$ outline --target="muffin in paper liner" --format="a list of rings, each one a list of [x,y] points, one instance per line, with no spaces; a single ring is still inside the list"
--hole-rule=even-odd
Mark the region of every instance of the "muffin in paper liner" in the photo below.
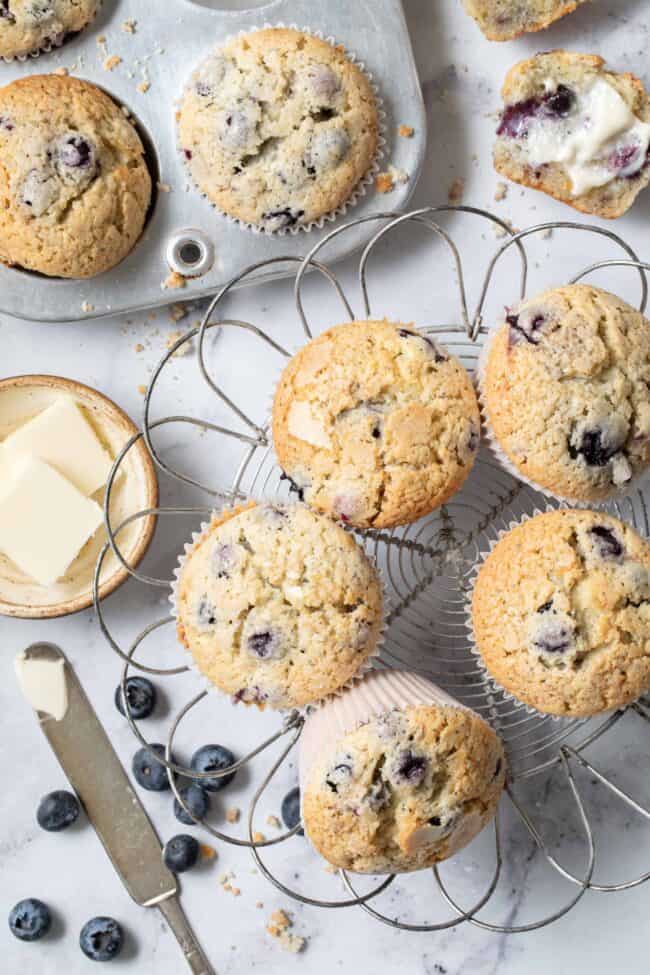
[[[456,369],[439,381],[439,387],[427,390],[423,385],[419,390],[420,398],[409,402],[409,421],[420,435],[421,406],[452,395],[457,407],[447,410],[449,426],[440,430],[437,458],[419,468],[411,467],[411,476],[402,481],[398,505],[396,498],[384,508],[379,505],[371,522],[354,507],[356,490],[368,510],[373,489],[377,498],[384,490],[373,485],[371,478],[354,484],[346,497],[346,483],[340,462],[334,464],[332,473],[320,471],[315,478],[315,485],[335,482],[343,487],[335,493],[352,505],[352,510],[336,509],[332,495],[310,496],[303,499],[315,510],[335,520],[362,531],[381,531],[412,524],[438,510],[461,491],[476,462],[480,445],[480,409],[470,375],[459,358],[434,336],[427,334],[423,327],[386,318],[375,317],[339,323],[308,339],[274,370],[272,392],[267,402],[267,413],[270,418],[275,454],[284,477],[291,482],[299,496],[306,488],[293,480],[281,462],[276,444],[276,407],[283,378],[295,358],[312,345],[329,336],[335,342],[343,329],[358,327],[360,337],[371,325],[381,337],[385,326],[397,330],[403,339],[407,332],[426,344],[427,354]],[[386,472],[391,463],[398,465],[412,461],[421,451],[419,441],[409,443],[404,433],[406,410],[399,411],[399,405],[383,414],[373,401],[360,394],[358,405],[344,411],[349,414],[366,414],[366,419],[381,422],[400,416],[384,439],[380,427],[372,433],[377,443],[392,444],[395,460],[384,462],[383,458],[373,470],[388,482]],[[311,410],[309,394],[301,402],[308,407],[300,421],[306,425],[305,445],[320,447],[319,438],[329,435]],[[360,441],[348,432],[347,444],[355,444],[355,467],[368,467],[374,463],[374,457],[365,462],[356,445]],[[427,480],[430,490],[416,495],[413,489],[413,479]],[[282,427],[286,440],[291,433],[291,419]],[[335,360],[329,359],[326,367],[317,359],[319,369],[328,367]],[[445,474],[439,480],[432,477],[433,471]],[[451,425],[463,422],[466,426],[461,430]],[[284,447],[286,453],[295,455],[297,450]],[[311,364],[303,362],[303,371],[309,371]],[[395,443],[399,438],[402,445],[401,454]],[[411,379],[404,378],[404,387],[410,386]],[[316,439],[310,442],[310,432]],[[344,434],[340,443],[347,442]],[[458,459],[464,450],[463,461]]]
[[[478,577],[487,560],[500,542],[514,530],[540,516],[564,511],[575,512],[576,516],[588,516],[592,511],[594,515],[607,517],[629,528],[634,534],[638,535],[634,528],[622,519],[604,512],[595,507],[587,509],[563,504],[558,507],[549,505],[543,508],[536,508],[530,513],[511,520],[506,528],[500,530],[495,538],[489,540],[489,547],[472,568],[466,588],[464,608],[465,624],[469,637],[469,647],[483,676],[490,687],[519,709],[534,717],[553,720],[553,722],[582,720],[608,713],[616,707],[587,711],[565,711],[560,713],[540,709],[525,701],[500,683],[488,668],[479,648],[474,628],[473,613],[474,594]],[[641,689],[638,696],[643,696],[647,689]],[[617,706],[628,706],[623,704]]]
[[[9,64],[17,62],[24,63],[30,60],[35,60],[54,51],[59,51],[67,42],[85,31],[97,17],[102,6],[103,0],[95,0],[94,7],[85,23],[75,29],[69,29],[62,34],[53,38],[47,37],[33,50],[18,55],[0,55],[0,61]]]
[[[173,614],[177,622],[178,638],[186,653],[189,667],[199,676],[205,689],[229,695],[234,703],[254,704],[261,709],[304,711],[317,704],[320,698],[330,693],[336,693],[343,687],[353,684],[360,674],[366,672],[380,652],[386,626],[387,604],[383,579],[374,562],[354,538],[354,551],[362,556],[362,563],[376,584],[375,596],[378,603],[374,617],[359,620],[359,631],[366,643],[360,645],[365,654],[355,667],[349,667],[344,680],[332,681],[328,689],[311,697],[300,696],[296,690],[295,700],[287,699],[291,688],[290,681],[275,696],[264,688],[250,682],[241,681],[242,686],[237,691],[220,686],[201,669],[194,656],[179,609],[179,590],[184,568],[188,559],[212,534],[215,528],[254,508],[265,507],[280,513],[285,509],[304,509],[315,519],[321,520],[335,531],[345,531],[342,527],[311,511],[305,505],[252,500],[247,504],[227,505],[216,511],[210,521],[201,525],[200,531],[193,534],[191,542],[187,544],[175,570],[170,596]],[[273,656],[276,651],[281,650],[281,642],[277,648],[275,639],[269,637],[268,630],[273,628],[274,621],[263,626],[264,647],[260,648],[259,660],[269,659],[282,659],[283,655]],[[255,607],[253,600],[243,626],[247,626]],[[234,556],[231,551],[222,553],[227,562]],[[332,663],[334,668],[341,665],[333,656]],[[302,674],[300,680],[308,683],[308,675]],[[248,640],[257,639],[256,634],[249,634]],[[300,611],[298,609],[296,627],[300,622]],[[267,607],[261,606],[261,616],[270,614],[262,612]],[[227,543],[225,549],[233,549]]]
[[[506,767],[503,747],[497,735],[481,717],[423,677],[403,670],[375,670],[342,694],[328,698],[306,720],[300,742],[299,768],[303,827],[313,847],[333,865],[360,873],[400,873],[423,869],[455,854],[472,840],[493,817],[505,781]]]
[[[228,36],[213,49],[212,54],[238,38],[268,30],[278,29],[296,31],[322,41],[344,52],[345,58],[361,72],[370,85],[374,96],[377,125],[377,139],[374,154],[365,173],[352,188],[350,194],[343,203],[312,221],[271,229],[241,219],[225,212],[208,197],[207,193],[198,186],[187,165],[188,159],[180,140],[180,124],[176,127],[179,138],[177,147],[186,169],[191,185],[210,205],[218,216],[229,223],[256,234],[277,237],[288,235],[295,236],[303,232],[319,229],[343,216],[365,196],[373,185],[380,170],[381,161],[385,155],[387,142],[386,113],[383,100],[373,75],[355,55],[332,37],[326,36],[320,31],[280,22],[275,24],[267,23],[258,28],[244,29]],[[208,58],[195,67],[183,90],[180,101],[184,98],[192,79]],[[180,122],[181,108],[176,119]]]
[[[487,365],[493,341],[505,323],[501,322],[490,329],[480,350],[475,376],[475,381],[481,415],[483,441],[498,464],[519,481],[527,485],[547,498],[575,508],[600,509],[629,495],[641,486],[650,482],[650,470],[640,472],[619,488],[612,491],[605,499],[584,501],[566,497],[545,487],[526,476],[505,453],[496,436],[490,420],[485,389]]]

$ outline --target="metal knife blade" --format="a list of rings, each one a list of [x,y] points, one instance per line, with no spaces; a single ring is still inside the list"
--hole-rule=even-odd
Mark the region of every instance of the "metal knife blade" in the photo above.
[[[143,907],[159,906],[179,941],[192,971],[200,975],[213,975],[213,970],[201,950],[178,903],[172,904],[178,892],[176,877],[164,866],[160,841],[77,677],[62,651],[53,644],[34,644],[18,656],[17,669],[27,670],[27,664],[53,664],[58,678],[65,680],[63,713],[56,718],[46,711],[35,709],[40,726],[83,806],[122,882],[133,899]],[[43,706],[43,694],[37,702]]]

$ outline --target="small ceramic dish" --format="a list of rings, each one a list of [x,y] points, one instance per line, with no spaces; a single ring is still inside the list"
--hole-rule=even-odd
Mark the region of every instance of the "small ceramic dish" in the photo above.
[[[113,459],[138,429],[131,419],[112,401],[99,392],[76,381],[48,375],[25,375],[0,380],[0,442],[16,429],[48,407],[60,396],[72,397]],[[14,617],[40,619],[58,617],[78,612],[92,605],[92,581],[97,557],[106,540],[105,530],[101,527],[83,548],[65,575],[53,585],[44,587],[27,577],[5,556],[0,552],[0,614]],[[158,487],[154,464],[142,440],[129,451],[114,485],[111,502],[111,524],[116,527],[128,516],[142,509],[155,508],[158,502]],[[142,561],[152,539],[156,518],[152,516],[136,520],[119,533],[117,540],[121,553],[133,569]],[[105,598],[128,578],[128,572],[110,551],[105,560],[99,587],[100,598]],[[104,489],[100,488],[93,497],[102,507]]]

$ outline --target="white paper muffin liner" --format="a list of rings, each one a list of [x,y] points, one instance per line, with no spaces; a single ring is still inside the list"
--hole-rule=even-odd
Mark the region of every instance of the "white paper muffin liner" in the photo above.
[[[7,64],[17,63],[25,63],[31,60],[36,60],[42,56],[56,51],[60,51],[66,44],[70,38],[78,36],[88,29],[97,17],[103,4],[103,0],[98,0],[96,11],[92,17],[88,20],[84,26],[77,31],[67,31],[59,43],[54,42],[51,40],[40,46],[37,50],[24,54],[11,57],[7,56],[0,57],[0,60]]]
[[[481,416],[483,441],[498,464],[514,477],[545,497],[571,507],[581,509],[602,509],[629,496],[632,492],[650,481],[650,471],[642,472],[636,475],[626,484],[612,492],[606,499],[582,501],[565,497],[546,488],[524,475],[521,471],[505,453],[498,440],[490,422],[485,388],[487,363],[493,341],[502,326],[498,325],[491,329],[480,351],[475,375],[477,392]]]
[[[212,520],[230,512],[236,515],[251,506],[275,503],[281,508],[301,503],[292,501],[286,502],[263,499],[257,500],[252,498],[250,503],[227,504],[214,510],[209,521],[202,522],[198,531],[192,533],[192,541],[185,544],[183,554],[179,556],[173,575],[169,597],[172,615],[178,621],[177,598],[181,575],[187,559],[197,547],[210,533]],[[360,664],[356,672],[331,694],[337,695],[352,687],[367,673],[373,668],[374,662],[378,659],[385,640],[389,610],[388,590],[383,574],[373,558],[359,545],[377,575],[382,592],[382,619],[376,644],[372,651]],[[189,669],[198,677],[206,691],[230,698],[232,704],[251,705],[239,700],[213,683],[199,668],[190,649],[181,643]],[[321,701],[329,700],[327,696],[301,706],[289,705],[282,707],[274,707],[270,704],[262,706],[264,710],[281,712],[296,711],[305,715],[310,709],[319,708]]]
[[[222,211],[195,182],[189,169],[180,140],[177,143],[177,149],[182,160],[189,181],[194,189],[213,209],[225,221],[251,233],[274,237],[293,236],[316,229],[323,229],[326,223],[331,223],[343,216],[363,198],[374,184],[376,177],[380,171],[380,164],[386,153],[387,137],[387,118],[383,99],[373,75],[362,61],[358,60],[355,54],[331,36],[326,36],[320,31],[294,24],[274,23],[266,23],[257,28],[243,29],[225,38],[214,50],[218,50],[239,37],[269,29],[291,29],[324,41],[335,47],[343,49],[344,56],[362,72],[370,84],[375,98],[378,123],[378,134],[377,145],[374,156],[367,171],[353,188],[345,202],[317,219],[309,222],[274,230],[269,230],[252,223],[244,221]],[[184,87],[181,102],[188,87],[189,81]],[[197,64],[193,69],[192,74],[201,65]]]
[[[342,738],[381,714],[410,707],[424,706],[455,707],[474,714],[479,721],[483,719],[430,681],[413,672],[390,669],[375,670],[356,680],[353,686],[329,696],[308,716],[300,739],[299,768],[301,795],[304,795],[309,775],[315,763],[322,758],[325,750],[336,745]]]

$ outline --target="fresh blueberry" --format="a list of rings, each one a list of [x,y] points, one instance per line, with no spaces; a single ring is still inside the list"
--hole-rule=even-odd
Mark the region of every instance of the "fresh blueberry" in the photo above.
[[[156,706],[156,691],[154,685],[146,678],[137,676],[128,678],[126,684],[126,698],[130,715],[135,720],[143,719],[150,716]],[[115,704],[120,713],[125,715],[125,710],[121,686],[117,686],[115,693]]]
[[[293,210],[288,207],[271,210],[266,212],[262,216],[264,223],[268,225],[268,230],[278,230],[292,227],[299,223],[304,215],[305,211],[301,209],[297,210]]]
[[[397,759],[395,767],[395,776],[398,781],[407,782],[415,787],[421,783],[425,776],[428,764],[428,760],[423,756],[417,756],[409,748],[401,752]]]
[[[51,914],[46,904],[36,898],[28,898],[17,903],[12,909],[9,915],[9,926],[13,935],[21,941],[30,942],[38,940],[47,933],[51,925]]]
[[[175,836],[166,843],[163,849],[163,859],[166,866],[174,873],[181,873],[191,869],[196,865],[200,850],[197,840],[192,836],[185,834],[180,834]]]
[[[68,828],[77,820],[80,810],[79,803],[75,795],[67,791],[59,790],[46,795],[39,804],[36,816],[39,826],[43,829],[50,832],[57,832]]]
[[[282,801],[281,808],[281,817],[287,829],[291,830],[301,821],[300,800],[300,791],[298,787],[295,787],[287,793]],[[298,835],[304,835],[304,831],[302,828],[298,830]]]
[[[132,771],[137,783],[145,790],[159,792],[169,790],[170,785],[165,766],[153,756],[165,757],[165,749],[162,744],[154,743],[140,749],[135,754],[132,761]]]
[[[624,550],[622,544],[611,529],[603,525],[596,525],[589,529],[589,536],[590,534],[601,558],[606,559],[610,558],[615,559],[620,558]]]
[[[205,789],[197,782],[190,785],[180,790],[180,795],[190,810],[193,815],[189,815],[175,797],[174,802],[174,814],[179,821],[185,825],[193,826],[197,825],[197,821],[204,819],[209,809],[210,801]]]
[[[76,134],[72,134],[63,138],[58,147],[58,157],[65,166],[72,168],[85,168],[90,167],[94,160],[94,151],[92,145],[84,138]]]
[[[229,749],[217,744],[210,744],[198,749],[191,758],[191,768],[197,772],[207,772],[214,771],[219,772],[227,769],[235,763],[235,756]],[[231,783],[237,772],[230,773],[216,778],[202,779],[200,783],[202,788],[210,792],[218,792]]]
[[[569,439],[568,447],[569,455],[574,460],[581,456],[587,465],[594,467],[604,467],[620,451],[622,444],[616,437],[614,442],[610,442],[601,429],[595,428],[584,430],[578,435],[574,432]]]
[[[91,960],[99,962],[111,961],[120,954],[123,944],[123,934],[122,929],[118,922],[109,917],[95,917],[87,922],[81,930],[79,938],[80,947],[84,954]]]

